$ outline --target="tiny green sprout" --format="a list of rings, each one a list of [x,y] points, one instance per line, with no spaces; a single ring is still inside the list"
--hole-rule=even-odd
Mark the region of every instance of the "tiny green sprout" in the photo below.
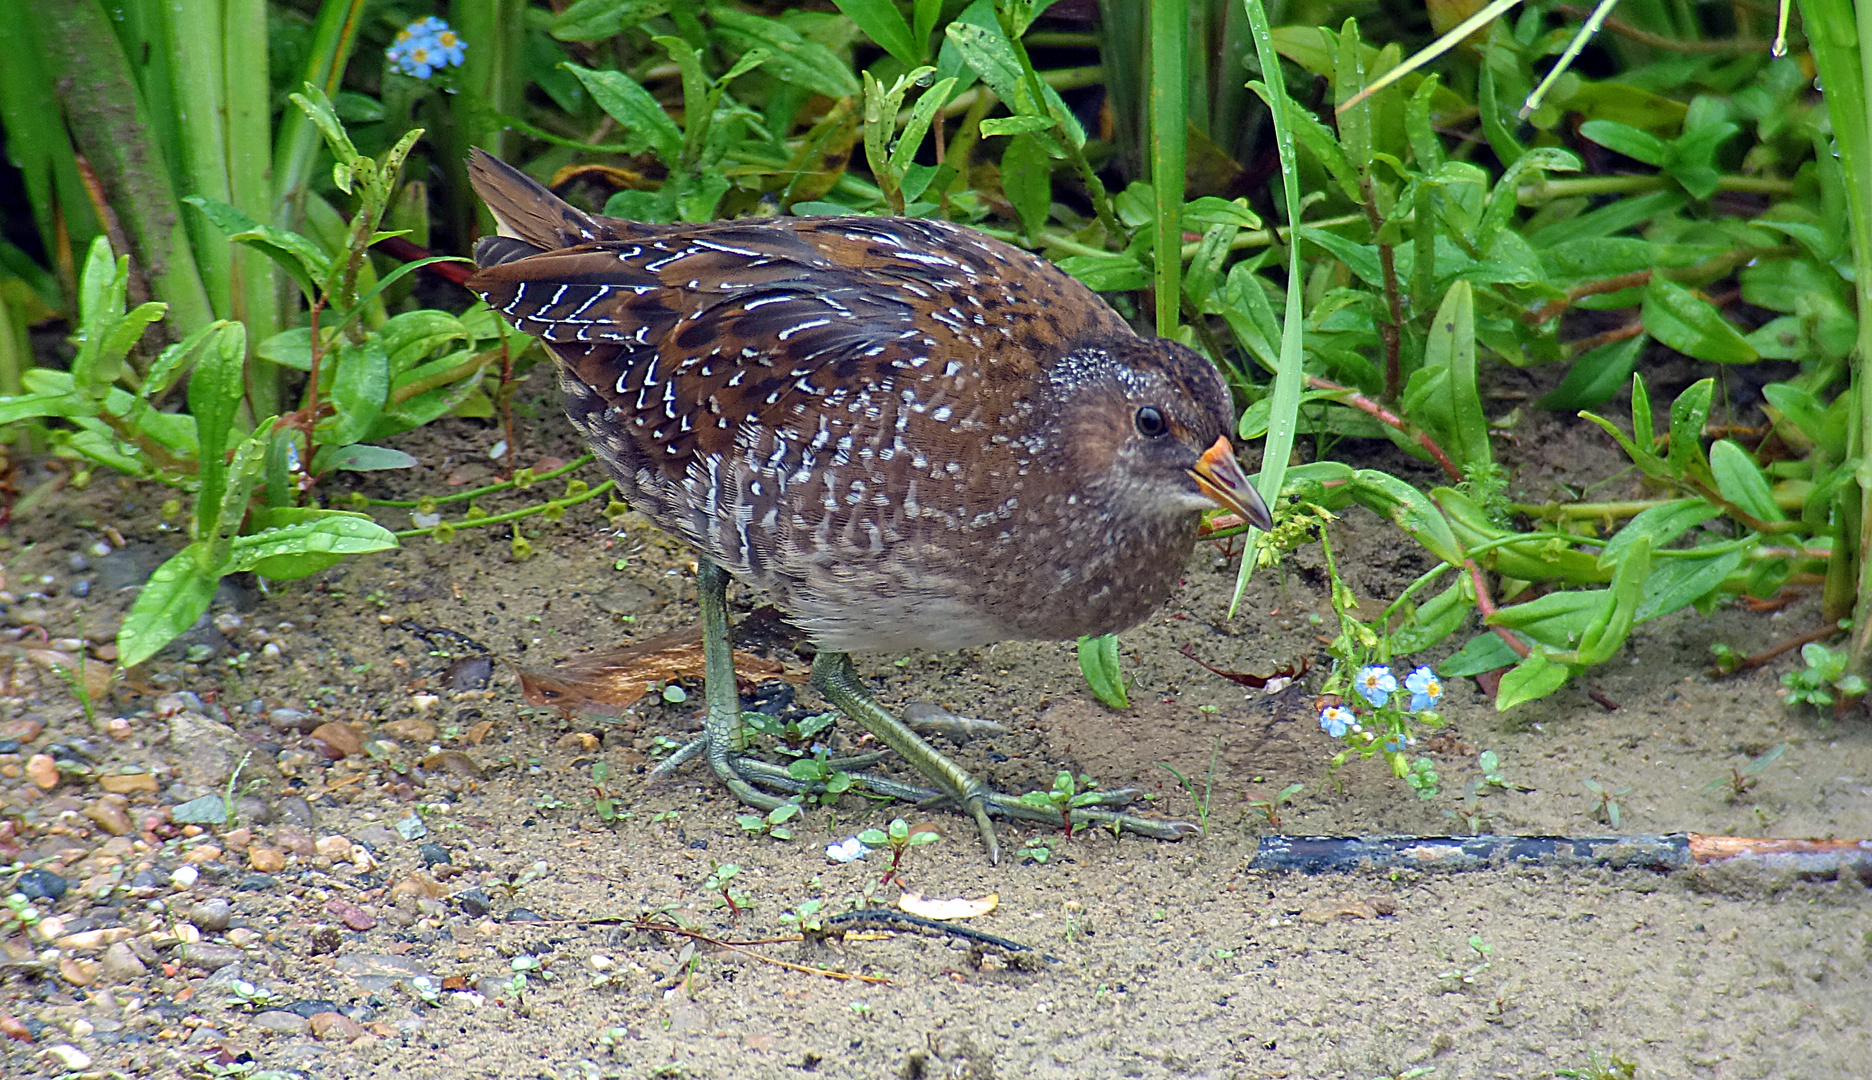
[[[764,815],[754,814],[737,815],[736,822],[750,835],[767,835],[779,840],[792,840],[793,832],[785,823],[800,815],[801,809],[798,804],[789,802],[775,808]]]
[[[1044,865],[1052,858],[1051,840],[1045,837],[1034,837],[1023,842],[1017,853],[1019,857],[1032,860],[1036,863]]]
[[[1596,1051],[1589,1051],[1588,1062],[1582,1068],[1556,1070],[1555,1075],[1580,1080],[1635,1080],[1637,1073],[1637,1063],[1623,1058],[1615,1052],[1609,1052],[1606,1059],[1601,1061]]]
[[[740,871],[738,864],[714,864],[712,874],[704,884],[705,888],[717,893],[719,897],[716,907],[727,907],[732,917],[738,917],[742,910],[753,907],[753,901],[743,892],[733,888],[733,883]]]
[[[824,929],[823,901],[816,899],[809,899],[801,902],[794,910],[783,913],[780,917],[781,921],[793,925],[800,930],[803,935],[820,933]]]
[[[853,1001],[849,1003],[849,1007],[853,1014],[860,1017],[866,1017],[870,1016],[872,1012],[872,1008],[867,1002],[861,1001]]]
[[[1438,774],[1431,759],[1427,757],[1420,757],[1412,763],[1403,778],[1416,793],[1420,799],[1427,801],[1435,799],[1440,792]]]
[[[431,977],[424,975],[412,978],[406,985],[409,992],[427,1004],[434,1006],[441,1004],[440,991]]]
[[[1045,791],[1030,791],[1021,796],[1021,803],[1044,809],[1051,809],[1060,814],[1064,830],[1069,836],[1087,823],[1074,823],[1071,816],[1072,809],[1096,804],[1100,797],[1095,790],[1097,783],[1089,775],[1081,774],[1076,783],[1070,771],[1062,770],[1057,773],[1052,789]]]
[[[631,816],[619,810],[619,799],[616,793],[609,788],[610,766],[607,761],[594,761],[591,767],[591,783],[593,790],[592,809],[601,822],[607,825],[613,825]]]
[[[650,752],[652,757],[660,757],[682,749],[683,743],[667,735],[657,735],[652,738]]]
[[[1278,829],[1282,827],[1280,807],[1293,801],[1304,789],[1304,783],[1296,782],[1285,787],[1271,799],[1254,800],[1249,803],[1250,807],[1261,810],[1272,828]]]
[[[829,768],[827,753],[822,751],[814,757],[800,757],[789,763],[787,772],[795,779],[808,785],[804,794],[816,800],[819,805],[829,807],[836,804],[840,796],[851,789],[854,780],[847,772]]]
[[[1493,965],[1489,958],[1492,953],[1492,947],[1479,935],[1471,935],[1468,940],[1468,945],[1474,954],[1474,958],[1477,962],[1466,967],[1460,964],[1438,974],[1439,979],[1450,980],[1454,989],[1475,984],[1478,978]]]
[[[674,823],[680,821],[681,811],[676,809],[667,809],[655,813],[650,820],[652,824]]]
[[[892,856],[891,865],[880,881],[881,886],[889,884],[894,877],[901,880],[899,872],[904,857],[911,848],[932,843],[941,838],[933,825],[923,824],[912,830],[902,818],[895,818],[886,830],[868,829],[858,834],[859,842],[875,850],[888,848]]]
[[[1609,790],[1597,781],[1592,779],[1586,779],[1582,782],[1587,790],[1590,803],[1589,813],[1615,830],[1621,828],[1622,818],[1622,810],[1617,798],[1629,792],[1631,787],[1620,788],[1615,791]]]
[[[687,693],[680,685],[673,683],[668,683],[661,690],[660,695],[665,702],[673,704],[680,704],[687,701]]]
[[[1720,675],[1729,675],[1740,669],[1746,657],[1724,642],[1716,642],[1709,647],[1714,659],[1715,672]]]
[[[832,725],[838,715],[835,711],[811,715],[801,719],[784,721],[758,712],[743,712],[743,723],[756,732],[775,740],[779,750],[789,756],[800,757],[815,752],[816,737]]]
[[[1236,955],[1234,950],[1226,948],[1215,948],[1212,953],[1213,957],[1219,961],[1225,961],[1231,959]]]
[[[1711,794],[1729,788],[1728,798],[1732,802],[1742,797],[1758,783],[1758,775],[1776,761],[1786,749],[1786,744],[1778,744],[1739,767],[1732,766],[1727,774],[1714,779],[1703,787],[1703,794]]]
[[[1832,706],[1839,715],[1851,708],[1867,691],[1867,683],[1860,675],[1847,673],[1850,654],[1844,650],[1835,652],[1819,642],[1808,642],[1800,651],[1807,668],[1781,675],[1781,683],[1787,690],[1788,704],[1807,704],[1817,708]]]
[[[1478,767],[1482,774],[1481,789],[1494,788],[1506,791],[1533,791],[1532,787],[1507,780],[1501,772],[1499,759],[1494,751],[1485,751],[1478,757]]]

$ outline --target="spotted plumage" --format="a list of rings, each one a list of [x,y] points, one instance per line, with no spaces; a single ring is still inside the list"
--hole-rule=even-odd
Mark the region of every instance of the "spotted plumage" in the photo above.
[[[1007,639],[1066,639],[1130,627],[1166,597],[1191,549],[1200,510],[1220,498],[1262,523],[1266,515],[1225,450],[1233,416],[1225,384],[1206,359],[1174,343],[1138,337],[1099,297],[1049,263],[967,228],[939,221],[861,217],[776,218],[658,227],[589,216],[565,204],[516,169],[477,152],[470,174],[504,233],[479,242],[471,287],[522,331],[539,337],[559,361],[569,414],[634,506],[773,599],[826,650],[948,649]]]

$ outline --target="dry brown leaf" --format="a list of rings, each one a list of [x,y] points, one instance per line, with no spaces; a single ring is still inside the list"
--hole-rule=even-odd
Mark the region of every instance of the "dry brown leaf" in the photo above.
[[[898,907],[907,913],[934,920],[943,921],[978,917],[994,910],[998,905],[998,894],[991,894],[979,899],[958,898],[944,899],[929,899],[913,892],[904,892],[899,896]]]
[[[668,681],[702,678],[704,663],[699,625],[620,648],[589,653],[544,671],[516,667],[527,703],[566,711],[616,715]],[[752,689],[755,681],[778,677],[798,684],[807,681],[804,672],[739,649],[734,654],[738,688],[744,693]]]

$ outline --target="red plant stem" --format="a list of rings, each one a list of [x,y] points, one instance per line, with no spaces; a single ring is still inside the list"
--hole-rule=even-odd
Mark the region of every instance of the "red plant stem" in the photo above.
[[[1476,594],[1476,605],[1485,622],[1497,609],[1490,596],[1480,568],[1473,559],[1464,559],[1464,566],[1469,571]],[[1499,637],[1520,657],[1525,658],[1530,654],[1530,648],[1508,629],[1500,626],[1492,626],[1492,630]]]
[[[1463,480],[1461,471],[1435,441],[1425,432],[1416,428],[1377,402],[1348,388],[1316,376],[1308,376],[1308,385],[1314,388],[1349,395],[1342,403],[1366,413],[1376,419],[1412,437],[1445,471],[1455,481]]]

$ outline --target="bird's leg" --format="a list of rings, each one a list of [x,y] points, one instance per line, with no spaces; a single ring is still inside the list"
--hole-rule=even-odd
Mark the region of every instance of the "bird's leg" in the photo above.
[[[860,681],[846,653],[820,652],[813,663],[813,683],[832,704],[858,721],[937,786],[941,795],[975,819],[992,863],[998,861],[999,848],[990,814],[1063,825],[1067,823],[1055,806],[1037,806],[990,789],[944,755],[882,707]],[[1073,823],[1103,824],[1160,839],[1179,839],[1200,831],[1189,823],[1158,821],[1096,807],[1128,803],[1129,792],[1110,792],[1093,801],[1093,805],[1074,808],[1070,816]]]
[[[784,800],[755,789],[749,781],[754,778],[745,767],[752,762],[744,756],[748,740],[741,718],[726,600],[727,572],[705,556],[698,558],[698,603],[701,611],[706,711],[703,737],[708,760],[713,771],[741,802],[768,812],[784,804]]]

